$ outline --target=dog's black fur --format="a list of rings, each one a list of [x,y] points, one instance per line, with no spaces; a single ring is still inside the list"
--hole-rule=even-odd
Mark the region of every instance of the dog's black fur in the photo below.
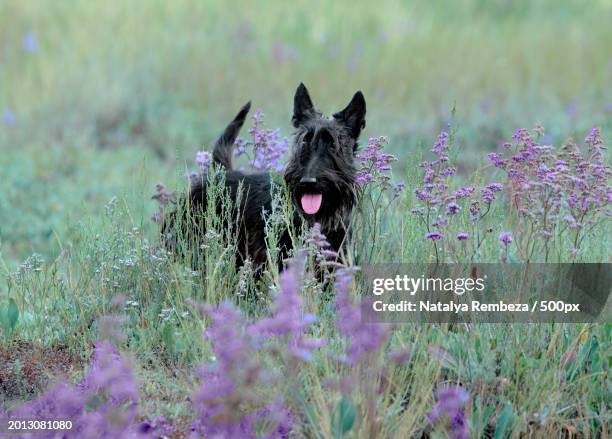
[[[357,140],[365,124],[366,103],[360,91],[355,94],[346,108],[326,119],[314,106],[305,85],[300,84],[295,95],[292,122],[296,129],[291,156],[285,172],[284,178],[295,208],[294,224],[298,231],[304,221],[310,226],[317,222],[321,224],[321,229],[335,251],[339,251],[346,236],[346,230],[356,198],[354,157],[358,147]],[[267,173],[247,174],[232,168],[233,145],[250,109],[250,101],[240,111],[216,142],[213,153],[214,163],[225,168],[225,184],[234,200],[241,199],[238,195],[239,185],[242,189],[241,205],[235,205],[233,218],[240,218],[234,228],[238,234],[238,264],[242,265],[248,257],[259,270],[266,264],[265,215],[272,211],[271,175]],[[192,185],[187,201],[191,204],[188,215],[180,222],[198,233],[204,233],[203,215],[207,205],[207,180],[203,179]],[[322,194],[322,199],[319,210],[313,214],[305,213],[300,200],[305,194]],[[165,222],[162,231],[167,246],[173,241],[167,238],[176,235],[176,211]],[[280,239],[280,259],[287,256],[292,244],[289,233],[285,230]],[[178,211],[185,208],[184,203],[179,203]]]

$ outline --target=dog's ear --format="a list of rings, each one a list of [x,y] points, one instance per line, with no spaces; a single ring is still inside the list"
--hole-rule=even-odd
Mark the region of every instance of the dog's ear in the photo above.
[[[332,115],[338,122],[342,123],[348,127],[353,138],[357,139],[361,131],[365,126],[366,103],[363,95],[361,91],[357,91],[350,102],[345,109]]]
[[[294,98],[294,110],[292,120],[293,126],[297,128],[313,115],[315,111],[314,106],[310,97],[307,88],[301,82],[296,91]]]

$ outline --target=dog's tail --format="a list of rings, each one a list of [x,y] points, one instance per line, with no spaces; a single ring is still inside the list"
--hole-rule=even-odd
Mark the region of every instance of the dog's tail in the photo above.
[[[213,152],[213,162],[226,168],[226,170],[231,170],[232,166],[233,146],[235,141],[249,111],[252,102],[248,101],[241,109],[236,116],[223,132],[215,144]]]

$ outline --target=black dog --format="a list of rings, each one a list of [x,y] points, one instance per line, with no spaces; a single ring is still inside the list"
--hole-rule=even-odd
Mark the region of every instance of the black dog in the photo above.
[[[365,122],[366,105],[363,95],[360,91],[355,94],[346,108],[327,119],[314,107],[305,85],[300,83],[295,95],[292,122],[296,129],[293,142],[292,154],[284,175],[284,179],[295,206],[294,225],[298,231],[305,220],[308,226],[319,223],[333,250],[339,251],[345,238],[351,212],[356,200],[354,157],[358,147],[357,140]],[[213,153],[213,163],[225,168],[225,184],[232,200],[242,200],[233,206],[234,211],[231,217],[238,219],[234,227],[238,234],[238,249],[237,262],[240,266],[249,258],[255,267],[260,269],[267,263],[265,228],[266,213],[271,212],[272,194],[272,176],[268,173],[246,174],[232,168],[233,145],[250,109],[250,101],[240,111],[216,142]],[[183,224],[197,235],[205,232],[204,217],[207,204],[207,179],[194,183],[186,201],[190,203],[189,210],[179,204],[179,211],[183,210]],[[176,236],[176,211],[166,221],[162,229],[166,244],[173,243],[171,237]],[[280,265],[292,247],[290,235],[286,230],[280,238]],[[242,190],[242,197],[238,195],[239,185]],[[182,229],[183,234],[189,230]]]

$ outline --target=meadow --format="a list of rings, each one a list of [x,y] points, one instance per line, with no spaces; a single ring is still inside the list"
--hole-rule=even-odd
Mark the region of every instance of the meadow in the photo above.
[[[257,2],[229,8],[216,1],[137,2],[0,2],[0,412],[69,417],[88,430],[75,437],[199,437],[377,437],[609,437],[612,407],[610,303],[596,324],[406,324],[391,328],[360,324],[356,304],[363,286],[356,266],[376,262],[611,262],[609,143],[612,136],[612,1],[538,1],[386,2],[376,8],[344,2]],[[159,225],[152,220],[160,205],[151,196],[186,190],[189,172],[205,172],[195,161],[197,151],[205,151],[241,105],[249,99],[265,113],[261,129],[269,134],[270,143],[254,145],[246,128],[247,154],[276,147],[289,135],[293,93],[302,80],[325,113],[339,110],[356,90],[363,89],[369,109],[358,164],[365,175],[351,240],[340,268],[325,287],[312,275],[314,262],[325,260],[325,239],[310,229],[296,235],[296,247],[304,249],[306,258],[283,274],[271,267],[259,280],[246,268],[236,270],[231,237],[213,214],[209,219],[213,226],[197,265],[176,260],[159,245]],[[270,223],[270,258],[274,260],[274,237],[289,215],[287,200],[280,198]],[[517,174],[531,185],[515,185]]]

